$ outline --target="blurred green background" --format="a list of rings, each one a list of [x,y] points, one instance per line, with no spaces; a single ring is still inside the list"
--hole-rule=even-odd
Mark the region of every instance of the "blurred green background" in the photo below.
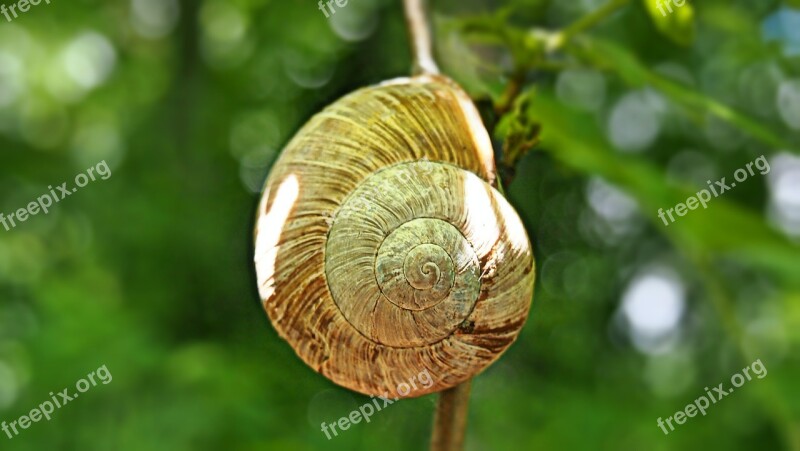
[[[354,89],[408,73],[410,61],[400,1],[352,0],[328,20],[313,1],[286,0],[56,0],[33,7],[10,22],[0,15],[0,213],[9,214],[103,160],[113,176],[93,182],[55,206],[8,231],[0,228],[0,421],[12,422],[104,364],[114,382],[96,387],[11,440],[0,433],[0,450],[167,450],[417,450],[427,447],[436,396],[399,402],[328,441],[320,429],[369,399],[337,387],[305,366],[273,330],[259,303],[251,260],[253,218],[260,188],[281,147],[313,113]],[[499,149],[516,150],[541,125],[542,142],[518,162],[508,195],[522,216],[535,244],[538,276],[531,316],[515,346],[474,382],[467,437],[467,450],[567,449],[640,450],[800,450],[800,61],[800,4],[770,0],[704,0],[662,15],[652,0],[615,1],[603,15],[604,0],[433,1],[433,16],[441,66],[479,101]],[[731,376],[758,358],[768,371],[666,436],[656,424]],[[666,228],[656,216],[714,180],[728,177],[763,154],[771,167]],[[492,105],[502,105],[510,82],[520,87],[518,100],[492,114]]]

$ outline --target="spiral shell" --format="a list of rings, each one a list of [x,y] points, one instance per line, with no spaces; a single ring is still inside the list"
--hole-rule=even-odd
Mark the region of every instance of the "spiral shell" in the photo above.
[[[273,325],[307,364],[336,383],[364,394],[395,396],[399,387],[426,371],[432,383],[415,385],[405,396],[417,396],[451,387],[475,375],[496,359],[513,342],[526,319],[533,291],[534,265],[530,243],[520,218],[493,186],[494,165],[490,140],[471,101],[456,84],[441,76],[423,76],[395,80],[351,93],[312,118],[289,143],[269,175],[258,211],[255,258],[260,295]]]

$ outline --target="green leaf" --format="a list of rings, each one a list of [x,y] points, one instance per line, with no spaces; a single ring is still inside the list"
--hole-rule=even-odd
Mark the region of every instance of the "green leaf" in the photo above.
[[[693,6],[686,0],[643,0],[647,11],[654,22],[659,31],[676,43],[682,45],[689,45],[693,42],[695,33],[695,15]]]
[[[682,106],[688,113],[707,112],[734,126],[743,132],[774,148],[785,149],[796,153],[800,153],[796,145],[782,137],[769,127],[730,107],[688,87],[651,71],[631,53],[613,42],[594,39],[581,39],[570,44],[567,48],[569,52],[595,67],[615,72],[630,86],[636,88],[648,86],[655,88],[676,104]]]
[[[668,183],[664,171],[640,158],[615,152],[606,141],[592,116],[574,111],[558,102],[550,93],[538,92],[527,113],[542,125],[542,148],[569,167],[587,174],[599,176],[621,188],[637,199],[644,215],[669,237],[680,248],[689,254],[731,258],[769,270],[791,283],[797,284],[800,279],[800,250],[785,237],[771,229],[760,214],[737,205],[722,197],[712,199],[708,204],[708,210],[699,209],[666,226],[658,217],[658,210],[672,208],[704,188],[686,185],[678,186]]]
[[[503,151],[498,165],[505,180],[508,184],[515,175],[515,169],[519,161],[539,142],[540,124],[532,120],[531,116],[527,114],[528,105],[535,94],[535,90],[531,89],[518,96],[511,111],[507,114],[503,115],[495,130],[495,136],[503,141]]]

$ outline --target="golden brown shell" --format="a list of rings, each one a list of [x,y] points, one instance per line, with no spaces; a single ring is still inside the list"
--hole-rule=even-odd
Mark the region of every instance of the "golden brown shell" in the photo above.
[[[468,379],[489,365],[514,341],[527,316],[533,290],[534,266],[530,243],[520,219],[504,198],[492,187],[494,170],[491,143],[472,102],[454,83],[441,76],[422,76],[395,80],[351,93],[312,118],[294,137],[271,170],[258,211],[255,258],[259,289],[266,311],[278,332],[307,364],[336,383],[364,394],[398,396],[398,387],[426,371],[433,383],[416,383],[409,393],[399,390],[399,395],[416,396],[449,388]]]

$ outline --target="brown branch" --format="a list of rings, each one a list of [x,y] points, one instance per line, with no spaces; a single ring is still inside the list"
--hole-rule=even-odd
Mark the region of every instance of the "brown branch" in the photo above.
[[[432,431],[431,446],[431,451],[462,451],[466,427],[466,422],[471,381],[468,381],[440,393]],[[433,48],[431,32],[425,9],[425,0],[404,0],[404,9],[411,43],[414,66],[413,71],[414,75],[431,74],[436,74],[440,72],[433,56]]]
[[[431,451],[462,451],[466,429],[468,407],[471,385],[471,379],[466,382],[441,392],[436,412],[431,443]]]
[[[500,118],[511,110],[517,98],[522,91],[526,75],[525,69],[516,69],[512,74],[501,97],[495,105],[495,113],[496,117]]]
[[[425,10],[425,0],[404,0],[404,9],[412,47],[412,57],[414,61],[414,75],[427,74],[438,74],[439,70],[434,58],[433,53],[432,39],[429,24]]]

